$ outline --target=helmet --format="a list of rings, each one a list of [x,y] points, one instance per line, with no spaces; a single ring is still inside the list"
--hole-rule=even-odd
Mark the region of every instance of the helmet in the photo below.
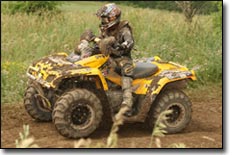
[[[101,22],[100,27],[103,29],[107,29],[119,23],[120,22],[121,12],[120,8],[113,3],[110,3],[103,6],[103,7],[98,10],[96,14],[97,16],[97,17],[101,18]]]

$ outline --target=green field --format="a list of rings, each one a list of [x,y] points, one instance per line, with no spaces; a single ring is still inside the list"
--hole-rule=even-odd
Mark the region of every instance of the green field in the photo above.
[[[34,15],[18,14],[12,15],[1,13],[1,24],[2,28],[1,45],[1,103],[6,103],[21,102],[27,80],[26,74],[26,70],[32,61],[49,54],[64,51],[70,53],[78,41],[81,33],[88,28],[92,29],[96,35],[99,34],[98,26],[100,22],[94,14],[105,2],[63,2],[60,7],[62,11],[61,14],[51,17],[39,17]],[[170,60],[187,66],[187,67],[196,69],[198,80],[194,86],[199,87],[213,85],[221,85],[222,79],[222,40],[221,33],[215,33],[213,25],[213,15],[199,15],[194,17],[192,25],[186,23],[182,14],[168,11],[147,9],[135,8],[127,6],[120,6],[123,12],[122,19],[128,19],[133,29],[135,40],[135,47],[138,51],[132,51],[134,58],[145,57],[149,57],[157,55],[166,60]]]

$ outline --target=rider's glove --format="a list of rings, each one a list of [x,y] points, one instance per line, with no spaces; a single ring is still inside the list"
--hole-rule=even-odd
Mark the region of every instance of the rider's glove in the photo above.
[[[121,46],[123,49],[127,49],[129,44],[128,43],[127,41],[126,41],[122,43]]]
[[[108,37],[103,39],[99,42],[99,47],[102,54],[106,55],[110,55],[112,51],[111,52],[112,47],[115,42],[115,38],[111,36],[112,37]]]
[[[80,42],[82,40],[85,40],[89,42],[93,41],[96,37],[93,33],[92,30],[89,29],[84,32],[82,34],[80,38]]]
[[[89,42],[86,40],[82,40],[75,49],[75,53],[79,55],[81,55],[82,58],[89,56],[92,54],[93,50],[90,46],[89,48]]]

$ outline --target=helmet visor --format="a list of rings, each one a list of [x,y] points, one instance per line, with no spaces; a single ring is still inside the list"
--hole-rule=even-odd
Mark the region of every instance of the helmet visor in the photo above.
[[[110,21],[108,17],[101,17],[101,23],[102,25],[106,25],[110,23]]]

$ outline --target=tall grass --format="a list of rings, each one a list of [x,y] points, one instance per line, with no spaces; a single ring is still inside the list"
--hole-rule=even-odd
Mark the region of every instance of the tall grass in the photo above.
[[[36,144],[34,144],[34,139],[33,137],[29,137],[29,132],[30,134],[29,129],[29,125],[23,125],[23,132],[21,132],[19,133],[20,139],[17,139],[15,140],[16,148],[38,148],[38,145]]]
[[[10,15],[1,13],[2,38],[1,47],[2,56],[1,59],[1,77],[2,103],[8,102],[21,101],[24,87],[25,89],[27,80],[25,74],[27,66],[34,60],[49,54],[61,51],[70,52],[75,46],[79,39],[80,34],[87,28],[92,29],[97,34],[99,34],[98,26],[100,22],[94,14],[98,8],[106,3],[96,2],[65,2],[61,7],[62,13],[53,17],[40,17],[33,15],[20,14]],[[144,9],[121,6],[123,11],[122,18],[129,20],[134,32],[135,44],[136,51],[132,52],[133,57],[148,57],[158,55],[163,59],[177,62],[191,68],[198,68],[197,73],[199,83],[203,84],[207,82],[221,82],[222,70],[222,38],[214,32],[212,16],[196,16],[193,20],[192,26],[184,23],[184,18],[182,14],[172,12],[148,9]]]

